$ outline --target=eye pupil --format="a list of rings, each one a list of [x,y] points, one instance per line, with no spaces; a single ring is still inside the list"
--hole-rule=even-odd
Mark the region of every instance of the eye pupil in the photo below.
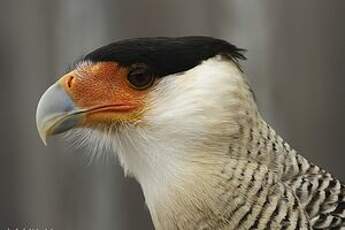
[[[138,89],[145,89],[152,85],[154,79],[153,74],[145,71],[139,70],[141,71],[133,71],[129,73],[127,78],[130,84],[134,87]]]

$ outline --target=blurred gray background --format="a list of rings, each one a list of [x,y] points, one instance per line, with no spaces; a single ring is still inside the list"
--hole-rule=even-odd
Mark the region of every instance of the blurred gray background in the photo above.
[[[97,47],[119,39],[146,36],[210,35],[230,41],[241,47],[248,49],[247,55],[248,59],[243,65],[258,99],[261,110],[265,117],[288,142],[309,159],[331,172],[341,180],[345,181],[345,153],[343,149],[345,113],[345,28],[344,23],[345,1],[341,0],[289,0],[264,0],[260,1],[238,0],[165,0],[116,1],[112,0],[56,0],[1,1],[0,13],[0,208],[0,230],[11,228],[35,228],[99,230],[118,229],[152,229],[151,221],[138,184],[132,179],[124,178],[117,161],[101,161],[88,165],[84,152],[69,148],[61,138],[53,138],[45,148],[37,135],[34,118],[37,103],[44,90],[59,77],[74,60]]]

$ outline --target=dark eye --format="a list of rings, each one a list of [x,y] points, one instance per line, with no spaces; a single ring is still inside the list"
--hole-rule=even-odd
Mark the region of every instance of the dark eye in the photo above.
[[[127,79],[131,86],[137,89],[141,90],[146,89],[151,86],[152,86],[153,83],[155,78],[153,73],[144,68],[139,68],[129,71],[127,78]]]

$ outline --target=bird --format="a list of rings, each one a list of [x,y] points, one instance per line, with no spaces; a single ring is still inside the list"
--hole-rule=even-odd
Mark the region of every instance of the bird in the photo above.
[[[149,37],[120,40],[96,49],[82,57],[73,68],[45,91],[39,100],[36,113],[36,121],[39,134],[45,144],[48,137],[63,134],[88,146],[89,150],[100,155],[110,152],[117,156],[126,176],[134,177],[141,186],[155,229],[340,229],[345,230],[345,185],[325,170],[309,161],[288,144],[269,124],[261,115],[252,89],[240,64],[246,59],[244,50],[225,40],[204,36],[187,36],[182,37]]]

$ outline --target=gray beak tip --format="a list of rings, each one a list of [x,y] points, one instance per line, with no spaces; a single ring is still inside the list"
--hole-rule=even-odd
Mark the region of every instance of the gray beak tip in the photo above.
[[[44,145],[47,146],[47,137],[44,131],[40,130],[38,130],[39,134],[40,137]]]
[[[66,92],[61,85],[57,82],[47,89],[40,99],[37,107],[36,116],[36,123],[39,135],[44,144],[47,145],[47,138],[52,135],[64,132],[78,125],[81,117],[80,113],[78,113],[79,109],[75,105],[68,94]]]

